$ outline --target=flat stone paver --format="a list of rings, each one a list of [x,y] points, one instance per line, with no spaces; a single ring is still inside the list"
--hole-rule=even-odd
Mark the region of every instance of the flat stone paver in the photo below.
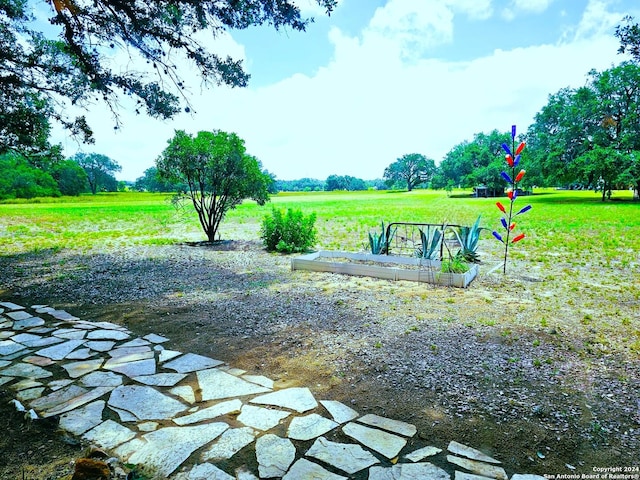
[[[129,334],[123,331],[117,330],[107,330],[101,329],[99,330],[92,330],[87,334],[86,338],[90,340],[124,340],[130,338]]]
[[[26,308],[12,302],[0,302],[0,306],[8,310],[22,310]]]
[[[52,391],[56,391],[61,389],[72,383],[73,383],[73,381],[68,379],[64,379],[60,380],[54,380],[50,382],[49,382],[48,386]]]
[[[96,387],[81,395],[61,404],[44,411],[41,415],[44,418],[59,415],[75,409],[84,405],[98,398],[103,396],[113,389],[110,387]]]
[[[373,414],[367,414],[356,421],[372,426],[373,426],[408,437],[412,437],[418,432],[414,425],[399,421],[383,417]]]
[[[112,420],[106,420],[84,434],[82,438],[96,444],[105,449],[112,449],[123,443],[127,442],[136,436],[135,432]]]
[[[118,346],[120,347],[117,348],[126,348],[144,346],[149,346],[150,342],[147,340],[138,337],[128,341]]]
[[[199,355],[190,353],[187,353],[173,360],[169,361],[164,364],[164,368],[172,369],[179,373],[186,373],[215,367],[223,364],[223,362]]]
[[[63,365],[63,367],[71,378],[77,378],[94,371],[99,369],[105,361],[102,358],[98,359],[90,360],[74,362]]]
[[[426,479],[433,480],[450,480],[450,475],[444,470],[429,463],[411,463],[409,464],[398,464],[391,467],[372,467],[369,472],[369,480],[422,480]]]
[[[323,437],[319,437],[314,443],[311,448],[307,451],[306,455],[317,459],[347,473],[352,474],[376,464],[380,463],[376,457],[359,445],[355,444],[348,444],[332,442]]]
[[[147,421],[147,422],[138,423],[137,426],[139,431],[144,432],[149,432],[157,430],[159,426],[158,422],[151,421]]]
[[[249,375],[241,374],[241,378],[249,382],[257,384],[262,386],[271,390],[274,388],[274,381],[268,378],[263,376],[253,375]],[[232,372],[227,372],[230,373]]]
[[[341,424],[345,423],[357,418],[359,415],[356,411],[340,402],[336,401],[326,400],[321,400],[320,402],[325,408],[329,413],[332,416],[333,420]]]
[[[314,413],[309,415],[301,417],[296,417],[291,420],[287,433],[288,438],[296,440],[311,440],[325,434],[339,426],[339,424],[320,415]]]
[[[95,356],[95,352],[88,348],[79,348],[68,354],[65,358],[68,360],[83,360],[88,359]]]
[[[137,382],[145,385],[156,386],[161,386],[170,387],[174,386],[185,378],[187,374],[169,373],[158,373],[156,374],[133,377],[133,380]]]
[[[202,409],[192,414],[180,417],[174,418],[174,422],[179,425],[186,425],[200,422],[205,420],[209,420],[232,413],[239,412],[242,407],[242,402],[237,399],[226,401],[207,408]]]
[[[455,441],[451,441],[447,448],[449,452],[461,456],[474,460],[487,463],[496,464],[500,464],[501,462],[491,457],[476,449],[467,446],[462,444]]]
[[[8,355],[3,356],[3,359],[8,360],[15,360],[20,359],[25,356],[33,352],[29,349],[24,349],[26,350],[21,350],[15,353]]]
[[[349,406],[334,400],[317,401],[309,389],[302,387],[281,388],[270,378],[227,365],[209,357],[172,350],[163,346],[171,339],[151,333],[136,338],[125,328],[109,322],[92,322],[81,320],[65,311],[42,305],[27,308],[6,302],[0,309],[0,385],[12,393],[14,408],[33,419],[59,416],[59,428],[98,446],[121,460],[155,472],[157,478],[172,480],[258,480],[264,478],[281,478],[287,480],[334,480],[352,478],[379,480],[450,479],[452,475],[424,460],[435,455],[434,462],[441,466],[446,461],[456,480],[507,480],[508,476],[497,460],[481,451],[453,441],[448,446],[449,456],[436,446],[429,446],[406,452],[409,440],[417,434],[417,428],[409,423],[369,413],[363,416]],[[540,476],[514,474],[511,480],[545,480]]]
[[[18,334],[14,334],[11,339],[13,341],[21,344],[27,347],[33,346],[29,343],[31,342],[36,341],[40,341],[44,338],[41,336],[28,333],[20,333]]]
[[[371,428],[351,422],[347,424],[343,427],[343,432],[347,435],[371,449],[381,454],[390,459],[395,458],[406,444],[407,440],[396,435],[379,430]]]
[[[129,362],[153,358],[155,355],[152,349],[148,346],[143,346],[123,347],[119,346],[108,351],[109,356],[121,362]]]
[[[88,374],[81,378],[79,381],[80,384],[86,387],[115,387],[119,386],[123,384],[123,377],[120,375],[113,372],[96,371]]]
[[[457,480],[495,480],[491,478],[465,472],[463,472],[456,470],[455,472],[454,479]],[[512,479],[517,479],[517,475],[513,475]],[[544,478],[546,477],[541,477]]]
[[[95,340],[91,341],[86,341],[85,345],[88,349],[100,352],[107,352],[113,348],[116,344],[116,342],[107,340]]]
[[[256,394],[266,392],[271,390],[259,385],[248,382],[218,369],[199,370],[196,374],[201,391],[202,401],[222,399]],[[169,368],[168,363],[163,366]]]
[[[39,366],[27,363],[16,363],[6,368],[0,372],[3,376],[21,377],[25,377],[34,379],[50,377],[54,375],[49,371]]]
[[[185,427],[167,427],[143,435],[144,444],[138,448],[128,459],[129,463],[136,464],[140,463],[155,468],[160,475],[170,476],[193,452],[216,438],[229,428],[227,424],[220,422],[205,425]]]
[[[16,395],[17,399],[23,402],[27,402],[31,400],[39,398],[41,396],[45,389],[44,387],[38,387],[34,388],[26,389],[19,391]]]
[[[75,410],[61,415],[60,420],[60,427],[76,435],[80,435],[102,423],[102,414],[106,403],[102,400],[98,400]]]
[[[86,342],[83,340],[70,340],[65,342],[42,349],[36,352],[37,355],[49,358],[53,360],[62,360],[75,349],[79,346]]]
[[[266,405],[270,405],[278,407],[290,409],[302,413],[316,408],[318,404],[308,388],[295,387],[282,390],[257,397],[251,400],[251,403]]]
[[[209,461],[225,460],[229,459],[243,448],[253,442],[257,436],[258,432],[249,427],[243,427],[226,430],[215,442],[210,448],[203,453],[202,460]]]
[[[268,478],[277,477],[281,477],[286,474],[295,459],[296,450],[290,440],[271,434],[267,434],[258,438],[256,442],[256,456],[258,463],[259,473],[260,477]]]
[[[171,418],[189,408],[180,402],[153,389],[142,386],[127,385],[117,387],[112,391],[107,405],[132,413],[138,420],[159,420]]]
[[[62,333],[58,334],[54,333],[53,335],[59,338],[66,339],[84,339],[87,333],[85,330],[79,329],[69,329],[69,331]]]
[[[0,376],[0,386],[1,386],[14,380],[14,377],[6,376]]]
[[[22,330],[43,325],[46,323],[42,318],[38,317],[31,317],[15,321],[13,324],[13,328],[16,330]]]
[[[19,311],[6,312],[5,315],[15,321],[27,319],[33,317],[31,314],[23,310],[19,310]]]
[[[169,341],[169,339],[165,337],[155,334],[149,334],[143,337],[146,341],[156,344],[164,343],[168,341]]]
[[[481,476],[489,477],[498,480],[507,480],[508,478],[504,469],[501,467],[465,458],[458,457],[451,455],[447,455],[447,461]]]
[[[41,337],[38,335],[39,339],[34,339],[21,342],[25,347],[32,348],[39,348],[61,343],[66,340],[60,338],[54,337]],[[11,337],[12,339],[15,337]]]
[[[175,476],[175,480],[236,480],[236,477],[230,475],[225,472],[214,465],[207,463],[194,466],[188,473],[180,473]]]
[[[161,363],[167,362],[183,354],[182,353],[182,352],[170,350],[164,350],[160,351],[158,361]]]
[[[301,458],[293,465],[287,474],[282,477],[282,480],[347,480],[347,477],[335,474],[328,471],[317,464],[303,458]]]
[[[11,340],[0,341],[0,356],[7,356],[25,349],[26,348],[23,344],[17,343]]]
[[[181,386],[175,387],[170,389],[170,393],[183,399],[186,403],[192,404],[196,402],[195,396],[195,392],[191,386],[185,385],[187,386]]]
[[[27,356],[22,359],[23,362],[28,363],[42,367],[50,366],[56,363],[52,360],[46,357],[34,356]]]
[[[13,384],[11,387],[14,390],[20,390],[29,389],[34,387],[38,387],[43,385],[42,383],[31,378],[26,378]]]
[[[237,420],[247,426],[255,428],[259,430],[267,431],[279,424],[281,420],[289,416],[289,412],[282,411],[253,406],[251,405],[244,405],[241,410],[240,414],[237,418]]]
[[[144,360],[132,361],[128,361],[126,357],[124,358],[119,357],[108,360],[102,368],[123,374],[131,378],[147,375],[152,375],[156,373],[156,364],[154,359],[152,358]]]
[[[443,450],[436,447],[431,446],[427,446],[406,455],[405,458],[413,462],[418,462],[424,459],[438,454]]]

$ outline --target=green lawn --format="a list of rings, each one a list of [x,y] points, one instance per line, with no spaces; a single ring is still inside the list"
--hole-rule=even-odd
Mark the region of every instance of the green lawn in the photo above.
[[[94,246],[115,246],[123,244],[163,244],[204,238],[193,212],[176,212],[167,195],[140,193],[118,193],[81,196],[77,198],[39,199],[31,203],[0,204],[0,236],[5,254],[18,253],[50,248],[90,249]],[[221,229],[222,237],[226,239],[257,239],[261,220],[273,208],[300,208],[304,213],[316,212],[320,248],[356,251],[366,247],[368,230],[379,229],[380,221],[442,222],[472,225],[478,215],[482,215],[482,225],[489,229],[499,229],[500,212],[495,206],[496,199],[471,199],[466,192],[456,192],[450,197],[443,192],[418,190],[413,192],[355,192],[283,193],[273,197],[270,203],[263,207],[247,202],[230,212]],[[519,217],[517,230],[526,232],[527,238],[511,250],[515,258],[526,258],[533,262],[544,262],[559,258],[568,263],[582,265],[588,261],[627,267],[636,264],[640,247],[640,203],[632,202],[630,192],[615,192],[615,201],[602,203],[597,194],[590,192],[544,190],[534,196],[518,198],[516,205],[520,208],[529,202],[534,207],[531,211]],[[499,255],[500,245],[486,232],[483,236],[483,250]]]

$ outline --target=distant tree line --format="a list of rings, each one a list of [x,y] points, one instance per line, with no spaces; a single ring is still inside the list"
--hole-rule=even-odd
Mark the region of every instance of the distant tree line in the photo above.
[[[634,189],[636,198],[640,196],[640,67],[637,56],[636,62],[626,62],[601,72],[592,69],[586,85],[576,89],[564,88],[549,96],[548,102],[535,117],[535,121],[521,137],[528,144],[521,163],[527,171],[522,187],[542,186],[556,186],[568,188],[591,189],[601,193],[603,201],[611,196],[612,191],[618,189]],[[487,134],[478,132],[471,141],[464,141],[449,151],[440,164],[431,183],[432,188],[469,188],[481,185],[496,190],[504,185],[500,173],[504,167],[504,154],[500,144],[511,142],[511,133],[495,130]]]
[[[321,180],[309,178],[304,178],[296,180],[283,180],[275,179],[274,186],[276,191],[287,192],[301,192],[340,191],[359,191],[381,189],[387,188],[383,179],[365,180],[347,175],[342,176],[333,174],[328,176],[326,180]]]
[[[57,146],[44,152],[29,155],[13,150],[8,150],[0,154],[0,200],[5,200],[18,198],[57,197],[63,195],[75,196],[85,193],[96,193],[100,191],[117,191],[124,188],[123,182],[118,182],[113,174],[121,169],[117,162],[103,155],[79,153],[70,158],[64,158],[61,153],[61,149]]]

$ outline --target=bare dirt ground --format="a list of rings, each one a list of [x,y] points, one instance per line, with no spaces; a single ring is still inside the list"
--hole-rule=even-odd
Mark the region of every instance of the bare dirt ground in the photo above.
[[[420,284],[290,270],[290,257],[266,253],[258,243],[236,241],[216,246],[186,245],[123,248],[99,252],[43,251],[27,255],[0,258],[0,298],[27,305],[47,303],[85,319],[119,322],[140,335],[154,332],[171,338],[170,348],[211,356],[248,371],[270,377],[283,385],[309,386],[317,397],[342,401],[362,413],[371,412],[410,422],[419,428],[415,446],[434,445],[444,449],[451,439],[479,448],[503,461],[507,473],[565,474],[594,472],[594,467],[638,467],[640,463],[640,301],[637,264],[621,275],[615,267],[584,265],[582,271],[556,262],[551,268],[523,263],[512,267],[513,275],[486,274],[492,265],[481,265],[481,275],[466,290]],[[58,479],[81,447],[70,444],[53,429],[29,426],[7,406],[7,392],[0,399],[0,429],[10,434],[0,436],[0,478],[15,478],[24,468],[27,478]]]

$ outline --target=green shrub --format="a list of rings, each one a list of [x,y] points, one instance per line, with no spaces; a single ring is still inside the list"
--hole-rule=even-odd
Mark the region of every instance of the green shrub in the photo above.
[[[294,210],[289,208],[285,214],[279,209],[273,208],[271,214],[264,217],[261,229],[261,238],[265,246],[268,251],[277,251],[283,253],[306,252],[315,244],[317,237],[317,231],[315,227],[316,214],[312,213],[306,216],[299,210]]]
[[[443,260],[441,266],[441,271],[444,273],[450,273],[461,274],[465,273],[470,269],[464,258],[460,255],[457,255],[451,258]]]

